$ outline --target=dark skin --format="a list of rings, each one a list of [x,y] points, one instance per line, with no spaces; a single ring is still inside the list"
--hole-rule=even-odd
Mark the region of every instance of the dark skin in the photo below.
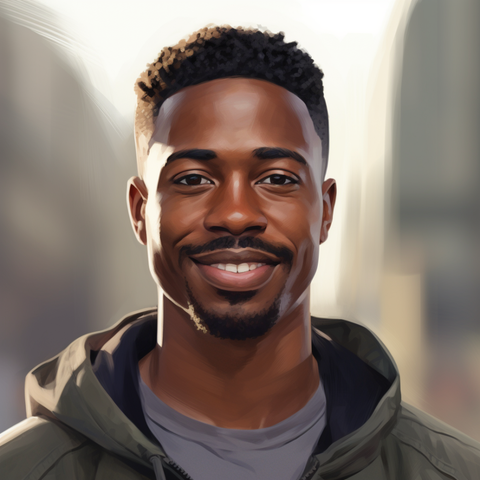
[[[268,427],[288,418],[304,406],[318,388],[319,380],[317,365],[312,355],[309,304],[309,286],[316,269],[319,247],[327,238],[336,197],[335,180],[322,181],[321,145],[306,107],[300,99],[283,88],[265,81],[235,78],[217,80],[187,88],[167,100],[168,115],[160,114],[155,131],[147,146],[137,139],[140,177],[129,179],[128,196],[132,224],[139,241],[148,246],[150,267],[155,280],[165,294],[163,342],[139,362],[139,369],[143,380],[162,401],[189,417],[224,428],[253,429]],[[193,314],[190,295],[205,309],[220,318],[225,315],[246,319],[270,307],[275,300],[280,308],[276,323],[262,336],[241,340],[217,338]],[[182,253],[189,246],[201,246],[221,237],[232,237],[237,240],[246,236],[253,237],[292,253],[291,259],[253,248],[223,248],[210,252],[190,255]],[[219,290],[231,292],[254,292],[246,300],[233,304]],[[155,143],[169,146],[160,154],[145,156]],[[225,264],[242,265],[235,273],[223,270]],[[160,169],[170,154],[193,149],[198,150],[179,154]],[[259,155],[259,149],[267,149],[267,155]],[[239,272],[247,264],[252,270]]]

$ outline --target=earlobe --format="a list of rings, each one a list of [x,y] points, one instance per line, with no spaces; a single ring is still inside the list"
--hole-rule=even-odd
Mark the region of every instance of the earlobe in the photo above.
[[[130,220],[137,239],[141,244],[146,245],[147,241],[145,215],[146,202],[148,197],[148,192],[145,183],[138,177],[131,177],[127,184],[127,202]]]
[[[336,183],[334,179],[328,179],[323,183],[322,188],[323,213],[322,218],[322,222],[320,234],[320,244],[324,243],[328,239],[328,234],[333,218],[333,213],[335,205],[337,189],[336,188]]]

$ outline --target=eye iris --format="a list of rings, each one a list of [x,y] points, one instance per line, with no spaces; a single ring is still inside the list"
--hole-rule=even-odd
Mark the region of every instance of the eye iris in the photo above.
[[[271,178],[271,183],[274,184],[279,185],[283,185],[286,183],[287,177],[283,176],[285,175],[280,175],[276,174],[278,175],[272,175]]]
[[[189,175],[185,180],[188,185],[200,185],[201,183],[202,177],[199,175]]]

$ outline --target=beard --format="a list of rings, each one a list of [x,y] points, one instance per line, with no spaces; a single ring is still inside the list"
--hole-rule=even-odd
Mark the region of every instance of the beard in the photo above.
[[[204,307],[193,294],[187,282],[186,289],[188,295],[189,313],[197,328],[205,333],[209,333],[217,338],[235,340],[245,340],[261,337],[273,327],[280,317],[280,292],[270,306],[259,312],[252,314],[244,312],[240,309],[236,309],[235,313],[219,314]],[[226,236],[217,238],[203,245],[186,245],[181,248],[179,258],[179,267],[187,256],[223,249],[244,248],[251,248],[273,254],[282,261],[284,268],[291,269],[294,255],[290,249],[282,245],[276,245],[268,243],[257,237],[248,236],[237,238],[233,236]],[[231,306],[246,303],[256,295],[257,291],[236,292],[232,291],[217,289],[217,294],[226,299]]]
[[[200,304],[191,291],[187,283],[187,290],[189,299],[190,310],[194,321],[199,329],[205,331],[218,338],[233,340],[241,340],[254,339],[262,336],[270,330],[278,320],[280,313],[280,306],[279,295],[270,306],[263,310],[254,314],[242,314],[241,311],[235,314],[229,314],[219,315],[213,311],[209,311]],[[234,294],[238,292],[227,292],[231,294],[230,305],[246,302],[257,292],[243,292],[244,294],[239,296]],[[222,296],[228,297],[223,290]]]

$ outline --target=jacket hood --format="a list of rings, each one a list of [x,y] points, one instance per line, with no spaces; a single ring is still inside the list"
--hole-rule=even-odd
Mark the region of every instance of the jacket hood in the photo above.
[[[115,351],[116,341],[120,340],[130,325],[143,318],[156,319],[156,310],[150,309],[127,316],[110,329],[80,337],[54,358],[38,366],[27,375],[25,392],[27,408],[27,416],[43,415],[60,421],[111,452],[134,462],[151,467],[150,458],[154,456],[165,456],[165,452],[136,426],[117,405],[100,383],[93,369],[93,362],[100,350],[107,353]],[[156,343],[156,334],[151,339],[151,349]]]
[[[139,359],[155,347],[156,341],[156,308],[130,314],[110,329],[81,337],[54,358],[40,365],[28,374],[26,382],[27,416],[43,415],[61,423],[85,436],[105,449],[129,461],[151,468],[151,458],[167,456],[146,427],[137,390],[138,383],[133,374]],[[317,470],[322,479],[340,479],[362,470],[378,456],[381,440],[387,436],[395,423],[400,406],[399,376],[393,359],[378,338],[365,327],[342,320],[312,318],[313,355],[317,358],[327,400],[327,424],[307,469]]]
[[[327,406],[327,413],[331,427],[332,422],[344,420],[352,412],[357,418],[350,422],[355,428],[340,430],[325,449],[315,455],[320,467],[318,471],[322,479],[338,479],[348,477],[362,470],[379,455],[382,442],[394,427],[401,407],[400,380],[396,364],[387,349],[373,333],[361,325],[343,320],[312,318],[312,327],[317,336],[313,336],[314,355],[319,356],[319,371],[326,388]],[[366,419],[357,405],[368,403],[370,398],[374,405]],[[364,365],[374,372],[374,382],[378,382],[378,388],[362,369]],[[369,411],[368,406],[362,410],[364,415]],[[326,336],[328,342],[317,342]]]

